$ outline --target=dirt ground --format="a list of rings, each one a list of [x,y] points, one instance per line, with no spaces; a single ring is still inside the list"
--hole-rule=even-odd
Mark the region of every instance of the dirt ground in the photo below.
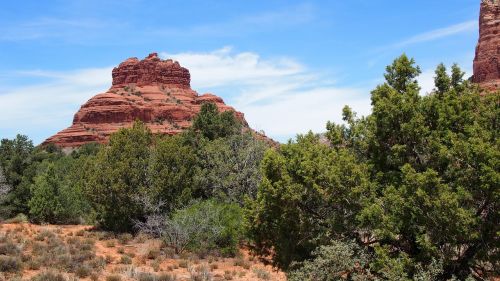
[[[16,258],[21,265],[16,269],[4,269],[0,279],[9,280],[28,280],[48,271],[59,273],[65,276],[67,280],[159,280],[175,280],[179,281],[190,280],[237,280],[246,281],[269,280],[286,281],[285,274],[263,264],[245,249],[240,249],[240,255],[234,258],[226,258],[214,256],[200,257],[188,254],[175,255],[168,248],[162,247],[161,241],[142,235],[134,237],[127,235],[119,235],[93,230],[92,226],[72,225],[37,225],[26,223],[18,224],[0,224],[0,256]],[[59,253],[64,257],[65,266],[59,266],[57,261]],[[9,251],[9,245],[14,249]],[[0,269],[3,267],[0,259]],[[201,279],[204,275],[207,279]]]

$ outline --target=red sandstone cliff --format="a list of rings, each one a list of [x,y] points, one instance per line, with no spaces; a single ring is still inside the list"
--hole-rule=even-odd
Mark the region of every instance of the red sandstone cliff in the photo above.
[[[176,134],[189,127],[193,118],[199,111],[204,102],[214,102],[221,111],[235,110],[231,107],[226,105],[221,98],[211,94],[198,95],[190,86],[190,72],[172,60],[161,60],[155,52],[143,60],[131,57],[112,70],[113,84],[107,92],[96,95],[86,102],[75,115],[71,126],[44,141],[43,145],[52,144],[62,147],[76,147],[91,142],[105,143],[111,134],[124,127],[131,127],[135,120],[142,120],[154,133],[171,134]],[[235,111],[236,116],[246,125],[243,114]]]
[[[473,82],[478,83],[483,89],[490,90],[500,90],[500,0],[483,0],[481,3],[479,23],[479,38],[476,50],[473,66],[474,75],[473,76]]]

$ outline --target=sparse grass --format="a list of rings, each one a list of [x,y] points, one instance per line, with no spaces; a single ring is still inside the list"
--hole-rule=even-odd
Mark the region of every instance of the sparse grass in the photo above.
[[[135,242],[138,243],[143,243],[149,238],[147,234],[141,233],[139,233],[135,238]]]
[[[0,244],[0,255],[18,255],[20,252],[20,250],[13,242],[9,241],[8,242]]]
[[[181,268],[188,268],[188,261],[186,260],[179,260],[178,262],[178,266]]]
[[[159,281],[176,281],[177,279],[176,275],[175,274],[171,274],[163,273],[158,275],[156,280]]]
[[[160,270],[160,266],[161,262],[159,259],[156,259],[151,262],[151,266],[155,272],[158,272]]]
[[[115,241],[113,240],[108,240],[105,245],[107,246],[105,247],[111,248],[115,247]]]
[[[52,271],[46,271],[38,274],[32,278],[31,277],[31,281],[66,281],[67,279],[60,273]]]
[[[264,269],[260,268],[254,268],[253,271],[256,277],[263,280],[270,280],[270,273]]]
[[[132,235],[128,233],[123,233],[125,234],[120,234],[118,237],[118,241],[123,245],[128,244],[133,238],[133,236]]]
[[[75,271],[75,275],[79,277],[80,278],[85,278],[89,276],[92,273],[92,269],[87,265],[81,265],[77,267]]]
[[[224,279],[227,280],[232,280],[233,278],[233,276],[229,270],[225,270],[224,275]]]
[[[22,268],[22,262],[19,258],[10,256],[0,255],[0,272],[19,272]]]
[[[190,274],[190,281],[211,281],[213,277],[208,266],[206,265],[202,265],[194,267],[189,267],[188,270]]]
[[[94,274],[93,272],[90,276],[90,280],[93,281],[98,281],[99,279],[99,274],[94,272]]]
[[[47,229],[43,229],[36,237],[35,235],[35,240],[38,241],[43,241],[47,238],[48,239],[53,238],[57,235],[54,232]]]
[[[146,255],[148,259],[155,259],[159,257],[160,255],[160,250],[158,249],[150,249],[147,254],[148,255]]]
[[[106,281],[121,281],[122,279],[120,275],[112,274],[114,275],[110,275],[106,276]]]
[[[122,255],[120,261],[120,263],[125,264],[131,264],[132,262],[132,258],[131,260],[130,256],[126,255]]]
[[[136,277],[135,279],[139,281],[156,281],[156,276],[154,274],[145,272],[139,272]]]

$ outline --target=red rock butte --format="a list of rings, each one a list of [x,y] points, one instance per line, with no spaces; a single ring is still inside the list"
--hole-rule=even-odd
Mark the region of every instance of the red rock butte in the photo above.
[[[41,145],[54,144],[63,148],[74,148],[90,142],[104,143],[108,141],[110,135],[122,128],[132,127],[134,120],[142,120],[154,133],[165,134],[176,134],[191,126],[191,122],[200,109],[202,104],[208,102],[214,103],[220,111],[234,111],[236,116],[247,126],[243,114],[226,105],[221,98],[212,94],[206,94],[200,95],[190,87],[190,72],[185,68],[180,66],[178,62],[169,59],[165,60],[160,59],[156,53],[152,53],[142,61],[131,57],[112,70],[113,83],[110,89],[93,97],[84,104],[74,116],[72,125],[44,141]]]
[[[488,91],[500,90],[500,0],[482,0],[481,3],[479,21],[479,39],[477,44],[473,66],[473,82],[477,83],[484,89]]]

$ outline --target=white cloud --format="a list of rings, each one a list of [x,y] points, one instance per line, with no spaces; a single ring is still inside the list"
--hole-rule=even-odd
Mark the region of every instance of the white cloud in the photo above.
[[[344,105],[349,105],[362,116],[368,114],[370,109],[369,91],[367,89],[341,88],[332,83],[319,72],[308,70],[306,66],[290,58],[277,58],[265,59],[253,52],[236,52],[227,47],[216,51],[201,53],[193,53],[161,54],[176,59],[191,72],[193,89],[211,91],[223,97],[226,102],[237,110],[243,112],[250,125],[255,129],[265,131],[267,135],[282,142],[298,133],[304,133],[308,131],[324,132],[327,120],[341,122],[341,110]],[[107,68],[83,69],[69,72],[33,71],[15,72],[17,75],[47,79],[44,83],[12,89],[0,94],[0,132],[11,137],[17,132],[28,133],[37,144],[52,134],[67,127],[71,122],[74,114],[82,104],[94,95],[105,91],[111,85],[111,67]],[[39,136],[32,136],[32,131],[41,131]]]
[[[304,65],[290,58],[263,59],[258,54],[250,52],[235,53],[229,46],[216,51],[204,53],[194,53],[160,54],[164,58],[169,57],[179,61],[191,71],[193,89],[203,89],[208,90],[215,89],[234,93],[228,103],[245,114],[246,119],[254,129],[263,130],[270,136],[282,141],[299,133],[304,133],[310,130],[321,132],[325,130],[326,121],[331,120],[341,123],[341,110],[344,105],[349,105],[361,115],[367,115],[370,110],[369,89],[341,88],[332,83],[320,73],[310,70]]]
[[[81,105],[95,94],[105,91],[111,84],[111,68],[105,68],[85,69],[68,72],[27,71],[15,73],[21,77],[41,77],[47,80],[42,83],[29,86],[23,86],[7,90],[0,94],[0,137],[12,137],[16,132],[31,135],[33,131],[44,128],[44,136],[32,136],[35,142],[39,143],[45,138],[71,124],[73,116]]]
[[[257,83],[280,77],[296,74],[303,71],[303,66],[290,59],[285,58],[263,61],[258,54],[250,52],[233,53],[231,47],[225,47],[212,52],[202,53],[190,53],[192,52],[174,54],[164,53],[159,54],[164,58],[172,58],[178,61],[189,69],[191,74],[193,87],[212,87],[224,85],[232,85],[236,83],[239,85],[245,85]]]

